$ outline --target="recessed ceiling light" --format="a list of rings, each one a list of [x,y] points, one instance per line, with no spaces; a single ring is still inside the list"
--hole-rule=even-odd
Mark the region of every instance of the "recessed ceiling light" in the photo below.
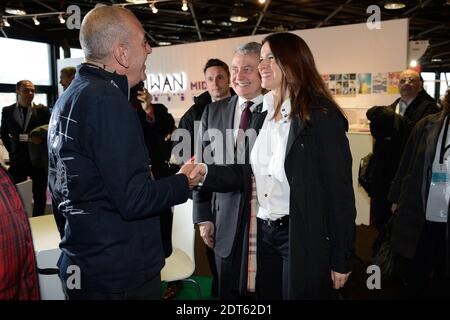
[[[248,18],[243,16],[231,16],[230,19],[230,21],[238,23],[242,23],[248,21]]]
[[[6,1],[5,10],[6,13],[13,15],[26,15],[25,7],[24,6],[22,1]]]
[[[167,46],[173,44],[171,42],[161,41],[157,43],[159,44],[157,45],[162,46]]]
[[[406,5],[403,3],[401,2],[389,1],[385,3],[384,8],[388,10],[395,10],[404,8]]]
[[[203,20],[202,19],[202,24],[207,25],[212,25],[214,24],[213,20],[207,19]]]
[[[220,24],[218,25],[228,27],[232,25],[233,24],[227,21],[222,21],[218,23]]]

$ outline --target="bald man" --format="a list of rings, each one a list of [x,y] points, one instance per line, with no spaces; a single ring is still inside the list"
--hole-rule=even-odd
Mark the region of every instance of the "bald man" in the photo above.
[[[74,78],[76,73],[76,68],[74,67],[69,67],[71,66],[61,69],[60,74],[60,82],[59,82],[63,88],[64,92],[66,90],[71,83]]]
[[[378,230],[381,234],[391,214],[391,204],[387,198],[391,182],[395,175],[402,155],[405,144],[414,125],[421,119],[430,114],[438,112],[439,110],[435,102],[428,98],[423,88],[423,84],[418,73],[412,70],[405,70],[400,75],[399,87],[400,97],[392,104],[388,106],[377,106],[370,108],[367,112],[367,117],[370,121],[370,125],[371,133],[375,140],[373,151],[375,160],[374,169],[374,178],[371,197],[371,210]],[[374,245],[374,250],[376,251],[378,244],[378,240]]]
[[[159,215],[163,212],[170,212],[170,207],[184,202],[188,199],[189,191],[198,181],[188,179],[185,172],[155,181],[150,176],[148,154],[139,122],[128,101],[129,88],[146,79],[145,62],[151,51],[141,24],[129,10],[117,7],[101,6],[90,11],[83,20],[80,31],[80,42],[86,58],[84,63],[78,66],[75,78],[69,87],[58,100],[53,111],[48,133],[49,157],[49,186],[51,190],[55,217],[62,239],[60,246],[62,252],[58,264],[66,296],[70,299],[110,299],[114,300],[133,299],[160,299],[160,271],[164,264],[164,254],[160,236]]]

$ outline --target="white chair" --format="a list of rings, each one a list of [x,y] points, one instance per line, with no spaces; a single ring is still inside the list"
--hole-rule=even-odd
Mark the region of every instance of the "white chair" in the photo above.
[[[172,232],[172,243],[173,251],[171,255],[166,259],[164,268],[161,271],[161,280],[166,282],[179,281],[179,280],[193,283],[196,287],[199,298],[201,298],[201,292],[199,284],[193,279],[191,277],[195,269],[195,252],[194,248],[195,230],[192,220],[192,200],[189,199],[186,203],[174,207],[174,211]]]
[[[61,251],[59,247],[60,237],[53,215],[45,215],[43,216],[34,217],[29,219],[36,256],[41,297],[42,300],[64,300],[65,296],[63,290],[61,281],[58,276],[59,272],[57,264]]]
[[[21,182],[16,184],[18,191],[22,199],[23,205],[24,203],[24,208],[27,213],[28,217],[32,217],[33,206],[32,203],[32,180],[27,180],[23,182]]]

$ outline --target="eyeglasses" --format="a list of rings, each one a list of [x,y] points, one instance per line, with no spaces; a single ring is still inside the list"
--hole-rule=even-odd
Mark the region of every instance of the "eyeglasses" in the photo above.
[[[407,82],[408,82],[412,83],[417,81],[417,79],[413,77],[408,77],[400,79],[400,81],[398,81],[402,84],[403,84]]]

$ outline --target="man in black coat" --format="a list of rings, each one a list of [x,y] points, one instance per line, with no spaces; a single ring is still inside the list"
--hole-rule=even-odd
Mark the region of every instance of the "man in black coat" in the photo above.
[[[384,227],[389,219],[391,211],[391,205],[387,197],[390,186],[396,172],[407,140],[414,125],[421,119],[428,115],[438,111],[437,105],[423,94],[423,84],[418,73],[412,70],[405,70],[400,75],[400,82],[399,84],[400,96],[394,103],[388,106],[374,106],[367,111],[367,117],[370,121],[371,134],[375,140],[373,151],[374,155],[374,174],[371,198],[371,211],[374,216],[375,224],[379,232],[383,231]]]
[[[449,196],[448,179],[441,179],[449,174],[446,172],[449,154],[448,147],[449,143],[448,120],[450,105],[450,88],[446,94],[442,112],[425,117],[415,126],[407,143],[396,175],[393,181],[389,194],[389,199],[398,212],[393,228],[391,240],[393,250],[406,259],[406,268],[404,274],[406,280],[407,296],[411,298],[435,298],[442,299],[450,297],[450,244],[448,236],[450,225],[448,221],[448,200]]]
[[[213,102],[221,100],[235,94],[234,90],[230,86],[230,72],[227,64],[219,59],[212,58],[208,60],[203,70],[204,73],[207,90],[198,96],[194,97],[194,103],[182,117],[179,122],[178,129],[184,129],[188,131],[191,139],[191,151],[189,155],[174,154],[177,163],[180,164],[190,159],[194,154],[196,132],[195,127],[196,120],[199,125],[204,110],[207,105]]]
[[[8,150],[10,163],[9,172],[16,184],[25,181],[27,177],[31,177],[33,184],[33,199],[34,203],[33,210],[33,216],[43,215],[45,213],[47,178],[46,168],[33,166],[29,152],[30,132],[37,127],[48,124],[50,117],[50,113],[47,107],[42,105],[37,105],[32,102],[35,94],[35,88],[32,82],[28,80],[21,80],[16,85],[17,102],[10,106],[4,107],[2,111],[1,132],[1,136],[4,146]]]

